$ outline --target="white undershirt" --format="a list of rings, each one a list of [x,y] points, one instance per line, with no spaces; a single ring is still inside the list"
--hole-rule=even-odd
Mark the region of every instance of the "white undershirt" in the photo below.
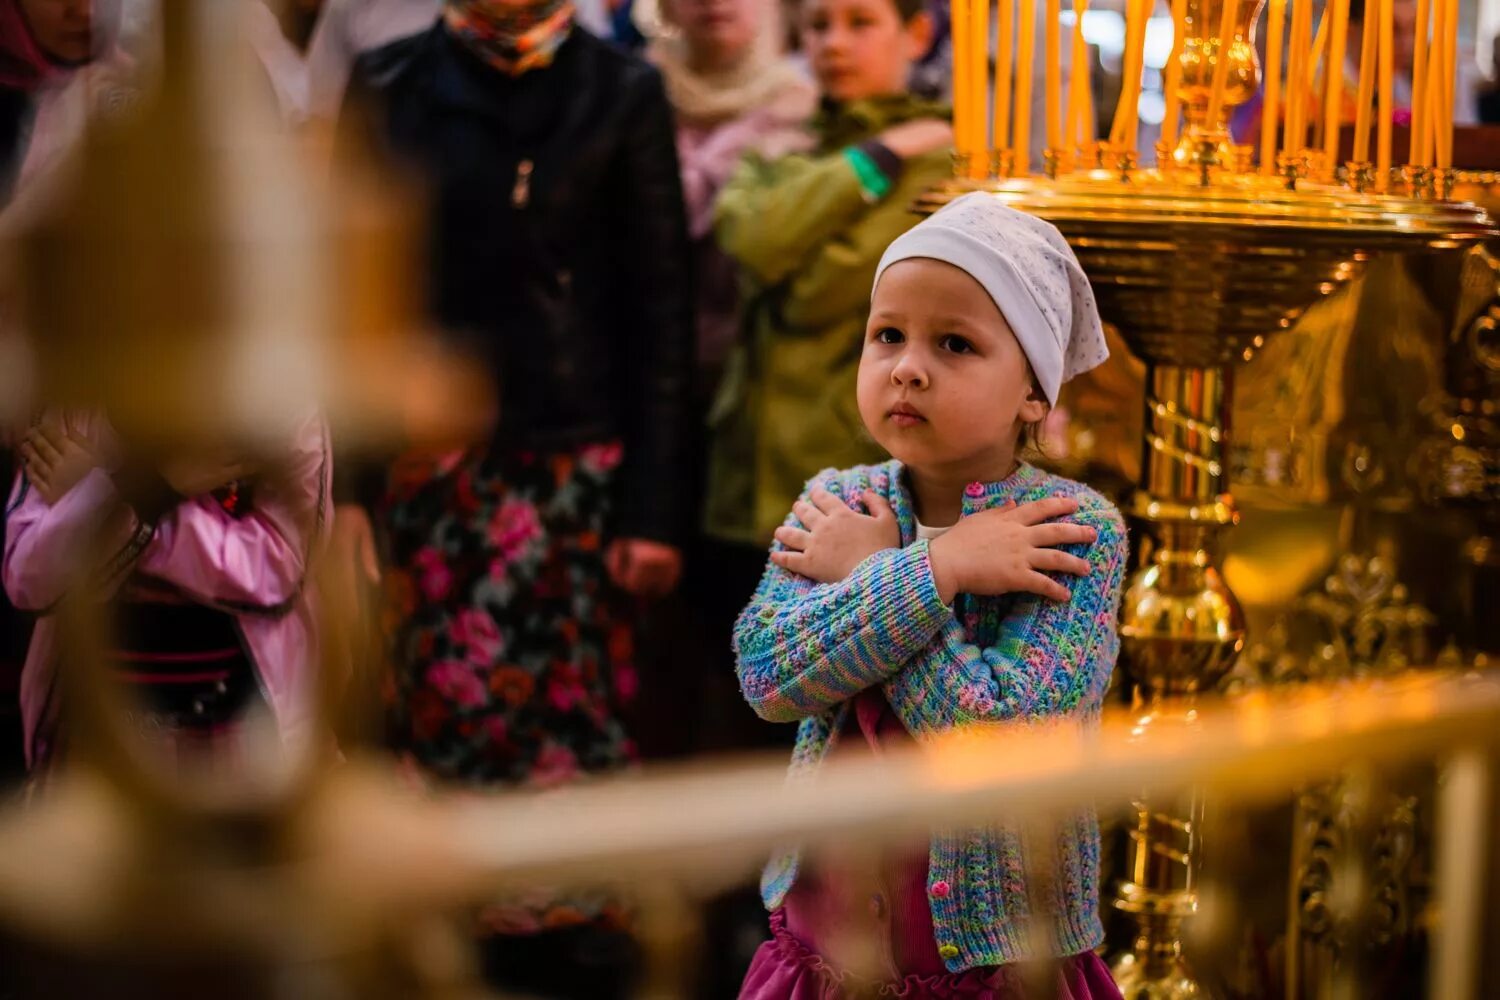
[[[927,526],[917,521],[916,526],[916,532],[918,540],[925,540],[932,541],[939,537],[951,529],[952,525],[936,527]]]

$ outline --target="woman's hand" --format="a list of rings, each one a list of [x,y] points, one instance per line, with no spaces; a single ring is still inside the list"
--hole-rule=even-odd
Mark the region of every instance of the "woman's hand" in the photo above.
[[[626,538],[614,541],[607,550],[605,556],[606,569],[615,586],[636,597],[659,598],[674,590],[681,573],[682,559],[678,548],[646,539]]]
[[[935,584],[944,603],[950,605],[957,592],[991,596],[1024,591],[1059,601],[1070,601],[1071,591],[1045,574],[1050,572],[1085,576],[1091,571],[1088,561],[1058,550],[1058,546],[1093,543],[1097,534],[1092,527],[1066,523],[1044,523],[1076,513],[1077,501],[1067,498],[1051,498],[1020,505],[987,510],[962,519],[949,531],[931,543],[930,558]]]
[[[58,419],[49,416],[38,426],[29,431],[20,445],[20,453],[25,466],[28,479],[49,504],[54,504],[91,470],[100,464],[97,454],[83,441],[66,430]]]
[[[861,498],[870,514],[861,514],[851,509],[844,501],[820,487],[813,490],[808,501],[798,500],[792,511],[805,528],[784,525],[776,530],[775,536],[788,550],[772,552],[770,558],[777,566],[820,583],[840,582],[869,556],[886,549],[900,547],[900,529],[893,511],[883,497],[867,489]]]

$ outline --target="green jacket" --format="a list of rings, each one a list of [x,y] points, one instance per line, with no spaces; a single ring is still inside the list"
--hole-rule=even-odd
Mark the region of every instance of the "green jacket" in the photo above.
[[[911,208],[919,194],[952,175],[950,153],[942,150],[906,161],[899,183],[878,203],[868,203],[855,171],[842,151],[902,122],[925,117],[947,118],[947,108],[906,95],[853,103],[824,113],[814,124],[820,141],[814,153],[767,160],[748,158],[720,194],[715,211],[715,233],[722,249],[738,263],[745,285],[743,327],[709,416],[711,443],[705,522],[711,536],[766,547],[809,477],[824,467],[844,468],[883,459],[883,452],[866,434],[858,413],[855,386],[873,279],[878,263],[888,244],[918,221]]]

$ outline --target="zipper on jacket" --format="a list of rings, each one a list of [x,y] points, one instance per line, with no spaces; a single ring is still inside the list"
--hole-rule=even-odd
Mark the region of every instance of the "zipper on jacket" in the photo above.
[[[512,192],[512,204],[515,209],[524,209],[529,205],[530,197],[530,182],[534,167],[533,161],[529,159],[523,159],[518,164]]]

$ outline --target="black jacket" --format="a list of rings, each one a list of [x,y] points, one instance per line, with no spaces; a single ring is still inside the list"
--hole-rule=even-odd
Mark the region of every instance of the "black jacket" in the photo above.
[[[617,534],[679,542],[693,488],[687,480],[693,328],[688,239],[670,107],[655,69],[576,28],[549,66],[511,79],[474,57],[440,25],[360,57],[351,99],[373,98],[379,130],[396,158],[415,167],[428,184],[432,208],[429,289],[432,313],[444,330],[486,361],[496,377],[502,413],[495,440],[507,447],[546,450],[617,438],[625,443]]]

